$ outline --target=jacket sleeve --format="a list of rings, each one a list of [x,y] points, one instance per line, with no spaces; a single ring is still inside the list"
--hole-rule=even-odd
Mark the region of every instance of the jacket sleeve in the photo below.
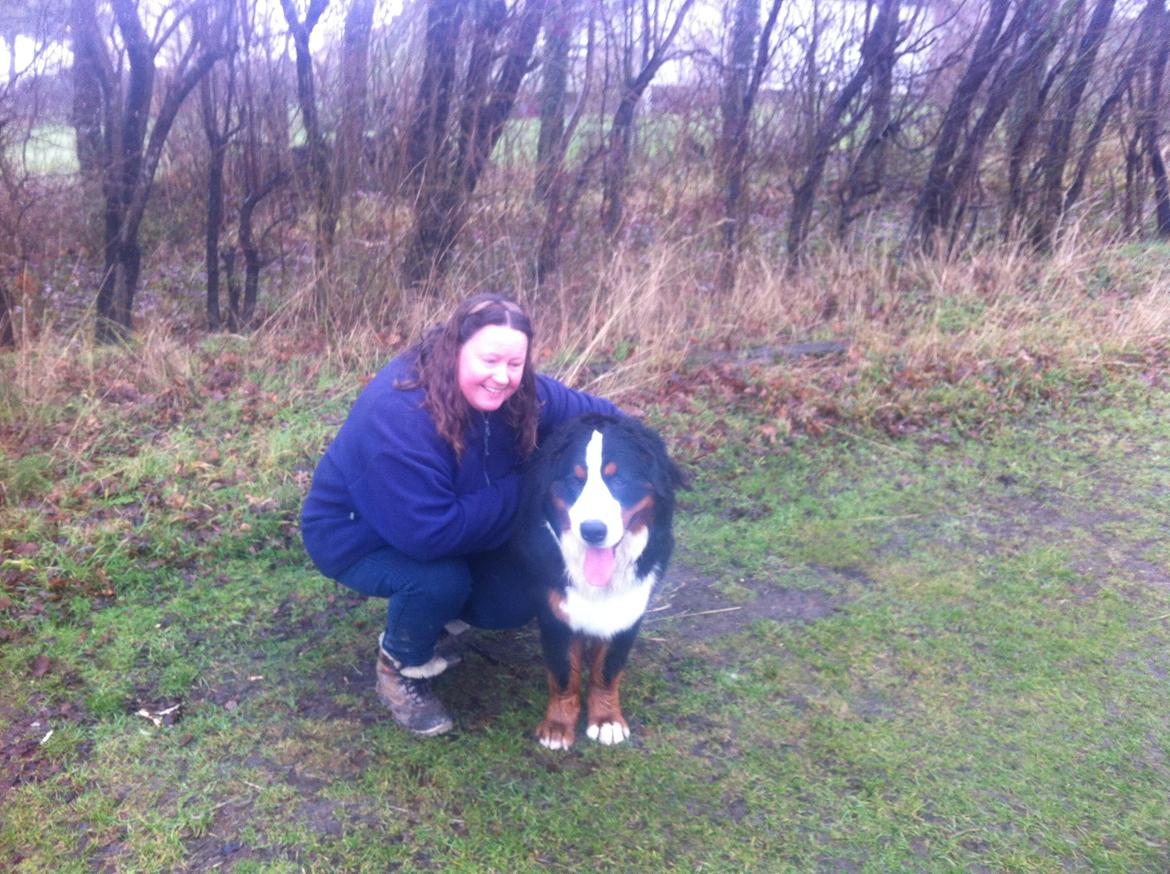
[[[611,415],[620,415],[620,410],[610,401],[587,393],[571,389],[554,379],[543,375],[537,375],[538,396],[541,402],[540,421],[540,430],[543,435],[560,423],[570,418],[587,413],[599,413]]]
[[[409,454],[392,457],[382,453],[371,460],[370,466],[351,486],[351,494],[358,511],[383,539],[411,557],[424,561],[484,551],[502,545],[506,540],[518,506],[519,475],[510,474],[473,493],[457,496],[449,476],[420,455]]]

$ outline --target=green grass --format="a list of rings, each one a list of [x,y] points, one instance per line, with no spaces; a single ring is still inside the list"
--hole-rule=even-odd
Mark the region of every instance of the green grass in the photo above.
[[[978,436],[893,440],[873,431],[759,439],[760,414],[747,399],[731,410],[648,410],[695,474],[680,510],[674,604],[648,622],[623,686],[633,741],[606,749],[582,739],[570,753],[546,752],[529,735],[542,713],[544,684],[535,631],[476,633],[465,663],[438,684],[460,727],[455,736],[423,741],[404,736],[374,704],[369,670],[382,607],[351,598],[317,575],[301,551],[294,521],[313,461],[359,386],[355,377],[288,364],[267,372],[243,353],[225,364],[239,375],[226,392],[189,382],[179,417],[156,402],[96,405],[68,443],[50,437],[3,456],[8,501],[1,507],[0,752],[8,791],[0,802],[0,866],[19,871],[384,871],[388,870],[1163,871],[1170,865],[1170,557],[1164,530],[1170,503],[1170,396],[1122,383],[1057,411],[1038,406]],[[802,617],[780,608],[795,596],[823,597],[830,608]],[[177,721],[159,726],[138,711],[156,715],[178,704]],[[717,436],[704,451],[688,449],[694,430]]]

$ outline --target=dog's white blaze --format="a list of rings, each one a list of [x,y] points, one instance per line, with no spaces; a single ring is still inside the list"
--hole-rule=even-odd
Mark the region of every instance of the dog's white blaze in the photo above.
[[[617,544],[623,535],[622,507],[610,492],[602,476],[603,460],[603,434],[595,429],[586,448],[586,481],[582,491],[569,510],[569,518],[573,533],[580,537],[580,527],[582,523],[591,521],[602,522],[606,527],[606,540],[596,546],[611,547]]]

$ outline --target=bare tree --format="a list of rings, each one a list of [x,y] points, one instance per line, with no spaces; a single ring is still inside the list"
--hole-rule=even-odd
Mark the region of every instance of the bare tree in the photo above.
[[[1065,195],[1063,209],[1064,214],[1068,214],[1079,200],[1082,193],[1098,147],[1110,122],[1118,112],[1125,96],[1130,91],[1133,82],[1143,65],[1149,62],[1161,22],[1161,9],[1165,0],[1149,0],[1135,23],[1136,36],[1133,47],[1128,51],[1113,87],[1100,104],[1091,127],[1086,136],[1078,157],[1072,181]]]
[[[1064,84],[1064,98],[1057,111],[1045,152],[1041,159],[1039,168],[1042,179],[1041,201],[1031,232],[1032,243],[1039,249],[1051,248],[1053,236],[1063,214],[1065,196],[1064,177],[1066,167],[1072,148],[1073,131],[1096,59],[1114,10],[1115,0],[1098,0]]]
[[[1140,127],[1154,187],[1156,230],[1158,236],[1163,239],[1170,238],[1170,187],[1160,145],[1162,117],[1165,111],[1162,95],[1168,60],[1170,56],[1170,17],[1162,0],[1153,0],[1151,6],[1153,10],[1151,27],[1154,34],[1154,48],[1149,65],[1149,82],[1147,90],[1147,101],[1143,111]]]
[[[271,57],[269,43],[257,22],[258,10],[252,0],[238,0],[240,49],[237,60],[239,89],[238,111],[240,132],[236,174],[240,188],[237,215],[237,244],[244,263],[243,295],[235,277],[237,249],[230,248],[222,255],[228,287],[228,326],[232,331],[248,330],[252,325],[256,311],[261,271],[269,260],[264,251],[264,239],[281,224],[280,217],[261,228],[257,228],[257,211],[289,181],[291,175],[285,165],[289,156],[287,115],[279,62]]]
[[[548,0],[530,0],[509,10],[501,0],[481,0],[467,5],[471,18],[466,39],[466,68],[457,94],[453,92],[456,75],[455,44],[461,29],[462,5],[448,0],[429,0],[426,39],[426,55],[408,150],[408,177],[417,191],[413,228],[403,268],[403,280],[411,287],[428,287],[445,271],[456,241],[466,221],[468,204],[514,105],[521,82],[530,68],[533,50]],[[451,112],[452,99],[458,100],[456,113]]]
[[[956,89],[943,121],[927,176],[918,198],[913,225],[924,248],[933,249],[940,231],[949,233],[948,247],[953,247],[963,214],[964,199],[975,176],[985,147],[1021,86],[1045,60],[1062,33],[1062,27],[1075,12],[1078,0],[1059,6],[1046,0],[1022,0],[1011,20],[1004,26],[1003,19],[1007,12],[1008,0],[994,0],[987,20],[973,48],[968,66]],[[989,80],[981,111],[975,112],[976,101],[985,80]]]
[[[301,19],[294,0],[281,0],[281,6],[293,40],[295,54],[297,93],[307,145],[308,160],[314,191],[314,307],[320,315],[326,312],[329,266],[335,239],[339,206],[330,168],[328,147],[320,119],[312,56],[309,43],[312,33],[328,6],[329,0],[310,0],[304,19]]]
[[[760,30],[760,0],[739,0],[733,8],[726,59],[724,63],[721,102],[721,127],[717,151],[719,183],[722,191],[721,250],[719,285],[722,291],[729,292],[734,288],[740,255],[748,157],[751,139],[750,128],[754,106],[772,55],[772,38],[783,0],[770,0],[766,22]]]
[[[342,50],[340,110],[333,170],[333,183],[334,195],[338,202],[343,202],[361,165],[364,152],[367,118],[370,43],[376,0],[351,0],[345,19]]]
[[[543,284],[558,268],[561,243],[571,224],[576,206],[587,185],[594,165],[601,157],[604,151],[601,144],[592,149],[575,170],[569,170],[566,166],[567,154],[590,100],[593,81],[596,39],[597,2],[590,4],[585,30],[584,68],[574,108],[568,120],[557,125],[561,129],[557,138],[552,142],[538,169],[544,178],[540,183],[544,212],[536,260],[536,276],[538,284]],[[542,103],[542,114],[548,105]]]
[[[695,0],[681,0],[674,9],[668,4],[665,10],[649,3],[621,0],[619,6],[620,26],[611,28],[611,38],[621,41],[620,60],[622,71],[620,92],[608,131],[603,170],[602,226],[607,234],[613,234],[620,228],[624,214],[625,191],[632,148],[635,112],[642,98],[664,64],[672,57],[671,48]]]
[[[101,132],[97,165],[100,170],[105,208],[104,269],[97,296],[97,338],[104,343],[121,338],[130,333],[132,308],[139,281],[141,262],[139,232],[163,148],[182,103],[222,54],[222,49],[205,49],[192,37],[182,46],[183,28],[190,7],[167,10],[154,39],[147,33],[134,0],[110,0],[123,47],[126,66],[114,64],[96,15],[96,0],[73,0],[71,23],[75,61],[75,80],[93,78],[84,87],[88,94],[96,89],[101,96]],[[155,59],[166,46],[176,47],[176,56],[156,115],[150,119],[155,88]]]
[[[570,69],[570,51],[580,0],[550,0],[550,9],[545,22],[542,64],[542,84],[540,98],[540,122],[536,158],[535,191],[538,198],[547,198],[553,177],[557,171],[560,148],[565,135],[565,113],[566,95]]]
[[[230,45],[225,50],[226,62],[219,76],[214,69],[199,82],[200,109],[204,132],[208,145],[207,214],[205,232],[206,312],[209,331],[219,331],[222,323],[220,307],[220,237],[224,222],[224,173],[227,150],[234,134],[233,123],[236,72],[235,63],[235,3],[229,3],[224,7],[225,17],[222,29],[217,34],[209,28],[205,9],[197,9],[193,19],[200,39],[205,45],[212,46],[219,39],[226,39]]]
[[[864,89],[877,72],[889,63],[897,48],[900,26],[900,0],[878,0],[877,13],[861,44],[858,65],[830,103],[814,134],[804,174],[795,188],[788,226],[787,249],[790,269],[797,267],[803,254],[804,243],[809,233],[815,198],[833,147],[861,121],[867,106],[863,105],[847,118],[847,113],[859,99]]]

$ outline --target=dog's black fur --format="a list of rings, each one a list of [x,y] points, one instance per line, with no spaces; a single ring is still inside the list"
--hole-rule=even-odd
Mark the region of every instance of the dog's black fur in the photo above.
[[[685,478],[657,433],[630,417],[589,414],[565,423],[545,439],[526,470],[520,510],[510,549],[514,560],[521,563],[533,588],[550,691],[547,714],[535,733],[542,744],[556,750],[572,746],[579,714],[582,673],[589,667],[588,735],[604,744],[617,743],[629,737],[629,727],[621,712],[618,687],[652,589],[667,568],[674,545],[672,526],[676,490],[685,486]]]

